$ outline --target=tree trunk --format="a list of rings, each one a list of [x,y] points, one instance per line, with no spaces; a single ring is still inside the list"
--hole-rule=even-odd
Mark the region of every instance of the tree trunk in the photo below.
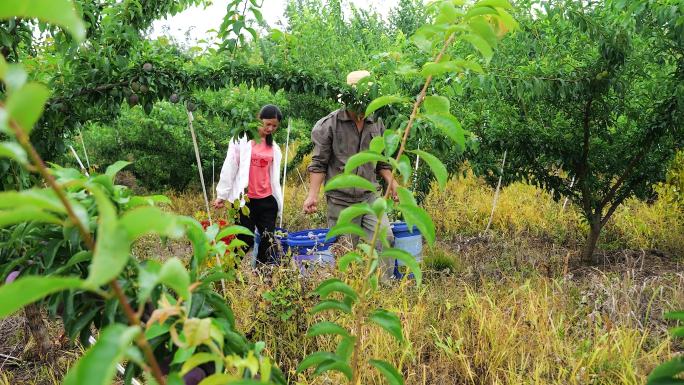
[[[599,238],[602,227],[600,217],[593,216],[591,221],[589,233],[584,247],[583,254],[583,260],[587,263],[594,263],[598,262],[593,258],[597,242]]]
[[[52,345],[46,323],[42,315],[40,306],[34,303],[27,306],[24,309],[26,319],[26,323],[28,331],[33,338],[36,345],[35,350],[36,355],[40,358],[43,359],[47,358],[52,349]]]

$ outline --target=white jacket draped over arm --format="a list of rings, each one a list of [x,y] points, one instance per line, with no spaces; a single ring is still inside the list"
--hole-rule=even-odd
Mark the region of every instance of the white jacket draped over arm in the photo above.
[[[221,170],[219,181],[216,188],[218,198],[228,202],[233,202],[238,199],[240,200],[240,205],[244,206],[245,202],[244,198],[249,180],[249,172],[251,163],[252,145],[252,141],[243,136],[230,142],[228,148],[227,155]],[[282,189],[280,185],[280,167],[282,159],[282,154],[278,145],[273,141],[273,160],[270,171],[270,178],[272,193],[278,205],[278,214],[282,216],[283,204],[283,200]]]

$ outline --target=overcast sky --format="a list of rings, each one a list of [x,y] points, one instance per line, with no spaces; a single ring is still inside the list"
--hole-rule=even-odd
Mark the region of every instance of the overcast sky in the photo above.
[[[210,36],[207,31],[213,29],[218,29],[226,12],[226,6],[229,0],[214,0],[212,4],[205,9],[201,7],[193,7],[168,19],[156,21],[153,26],[152,37],[169,34],[181,42],[186,42],[186,32],[189,31],[190,41],[192,43]],[[271,27],[279,27],[279,22],[284,23],[284,13],[287,0],[264,0],[261,10],[264,17]],[[386,18],[390,9],[398,5],[398,0],[343,0],[343,4],[348,8],[350,3],[359,8],[368,9],[374,9]]]

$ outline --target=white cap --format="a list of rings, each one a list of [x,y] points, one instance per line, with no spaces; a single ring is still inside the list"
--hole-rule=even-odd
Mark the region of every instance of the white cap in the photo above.
[[[370,72],[366,70],[357,70],[359,71],[354,71],[349,73],[347,76],[346,80],[347,84],[351,86],[355,85],[362,79],[366,77],[370,76]]]

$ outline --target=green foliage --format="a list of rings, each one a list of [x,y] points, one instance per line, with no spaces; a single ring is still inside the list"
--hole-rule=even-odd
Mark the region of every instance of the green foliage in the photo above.
[[[623,10],[613,1],[594,6],[569,1],[543,5],[544,12],[537,14],[529,8],[519,11],[520,31],[508,38],[496,58],[490,62],[491,72],[479,78],[466,79],[464,93],[470,96],[470,102],[462,106],[462,110],[481,111],[467,118],[482,140],[480,148],[487,150],[475,157],[491,171],[506,149],[509,155],[503,177],[508,181],[526,179],[553,192],[558,200],[565,195],[581,208],[590,229],[584,253],[585,258],[591,258],[598,235],[617,208],[630,196],[645,198],[652,194],[652,186],[665,178],[666,166],[684,140],[684,133],[681,129],[683,92],[682,81],[681,41],[654,23],[636,23],[633,8]],[[651,12],[644,1],[643,18],[650,21]]]
[[[92,325],[101,330],[98,341],[72,367],[64,380],[66,384],[106,384],[112,381],[119,361],[127,360],[127,379],[146,369],[160,385],[181,382],[179,371],[194,352],[211,354],[216,363],[214,379],[221,378],[223,383],[254,383],[253,378],[261,379],[260,383],[285,383],[282,374],[272,366],[269,359],[261,356],[264,343],[251,346],[236,331],[231,310],[211,288],[218,276],[231,278],[229,273],[198,270],[203,259],[237,253],[235,249],[216,239],[217,230],[210,227],[205,234],[197,221],[143,205],[164,199],[133,197],[130,190],[114,183],[115,175],[129,162],[118,162],[107,168],[104,174],[83,175],[76,170],[55,166],[48,169],[29,140],[29,133],[40,117],[47,99],[47,87],[34,83],[25,83],[26,77],[18,65],[9,66],[0,57],[0,77],[5,87],[5,101],[0,104],[2,140],[8,139],[3,155],[30,154],[32,170],[38,171],[50,189],[5,192],[0,213],[0,244],[14,246],[0,248],[0,266],[3,278],[20,268],[24,277],[0,287],[0,293],[9,297],[0,308],[0,317],[5,317],[24,306],[37,301],[48,304],[52,311],[60,313],[68,336],[87,342]],[[190,259],[189,271],[178,258],[169,259],[162,266],[152,261],[148,265],[131,257],[131,245],[143,235],[152,233],[162,237],[178,238],[187,234],[195,252]],[[49,3],[34,1],[12,11],[11,16],[44,16]],[[175,353],[168,376],[163,377],[157,357],[165,357],[169,353]],[[59,19],[61,13],[71,11],[70,3],[54,9],[53,18],[70,28],[69,19]],[[152,307],[145,325],[141,323],[141,315],[148,306]],[[143,70],[150,73],[152,66],[145,64]],[[234,227],[233,232],[245,232]],[[30,273],[47,276],[40,278]]]
[[[91,124],[82,131],[91,161],[100,164],[113,162],[123,157],[132,162],[132,172],[143,187],[157,191],[170,188],[182,190],[197,180],[194,154],[188,124],[188,117],[183,107],[166,102],[159,102],[148,116],[140,107],[123,107],[121,117],[113,124]],[[242,85],[238,87],[197,93],[197,101],[204,107],[194,114],[194,124],[202,157],[204,175],[211,175],[213,159],[217,178],[222,165],[230,138],[253,128],[259,109],[266,104],[276,104],[287,114],[288,104],[282,92],[272,93],[267,89],[255,89]],[[276,141],[284,144],[286,129],[284,124],[276,134]]]
[[[680,356],[674,358],[667,362],[660,365],[652,370],[648,378],[647,385],[653,385],[676,384],[681,382],[681,374],[684,373],[684,359]],[[667,318],[679,321],[684,321],[684,312],[680,311],[678,312],[672,312],[665,315]],[[681,327],[672,330],[672,335],[681,338],[684,334]]]

